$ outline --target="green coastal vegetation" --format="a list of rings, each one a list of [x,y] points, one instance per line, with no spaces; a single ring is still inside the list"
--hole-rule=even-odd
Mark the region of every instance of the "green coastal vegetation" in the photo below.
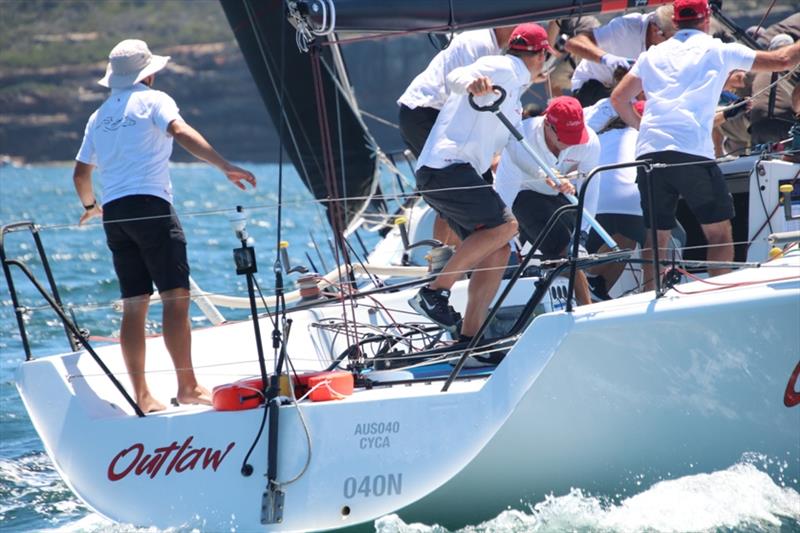
[[[173,46],[228,41],[234,39],[218,0],[0,0],[0,69],[13,68],[42,68],[91,63],[104,59],[121,35],[142,38],[155,50]]]

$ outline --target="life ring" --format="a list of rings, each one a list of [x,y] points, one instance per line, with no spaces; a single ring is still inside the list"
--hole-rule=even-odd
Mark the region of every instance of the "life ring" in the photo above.
[[[256,408],[264,402],[263,383],[261,377],[243,379],[233,383],[217,386],[213,388],[212,395],[212,404],[215,410],[222,411],[231,411],[246,410]]]

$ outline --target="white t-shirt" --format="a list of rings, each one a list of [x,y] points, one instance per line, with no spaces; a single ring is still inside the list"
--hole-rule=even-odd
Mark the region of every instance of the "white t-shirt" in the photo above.
[[[499,55],[503,52],[496,40],[495,32],[491,29],[481,29],[461,33],[455,36],[448,47],[436,54],[425,70],[416,77],[397,101],[398,105],[402,104],[412,109],[419,107],[427,107],[441,110],[450,94],[446,84],[446,77],[453,69],[474,63],[478,58],[489,55]]]
[[[647,102],[641,123],[636,152],[636,156],[659,151],[671,150],[712,159],[714,155],[712,136],[713,121],[717,102],[729,73],[733,70],[751,70],[756,52],[738,43],[725,43],[697,30],[689,29],[679,31],[670,39],[641,54],[631,70],[631,74],[641,79]]]
[[[637,58],[641,52],[646,51],[646,37],[648,24],[653,14],[632,13],[612,19],[609,23],[594,30],[593,34],[599,48],[611,54],[632,59]],[[589,80],[595,79],[608,86],[613,85],[613,70],[605,65],[584,59],[577,65],[572,78],[572,90],[576,91]]]
[[[595,132],[599,131],[607,125],[609,121],[618,117],[618,113],[611,103],[610,98],[603,98],[591,106],[583,108],[584,116],[584,120],[587,126]]]
[[[138,84],[130,88],[113,90],[110,96],[89,118],[81,147],[76,157],[78,161],[96,166],[99,173],[103,204],[122,197],[141,194],[159,196],[172,204],[172,186],[167,165],[172,152],[173,140],[166,130],[173,120],[181,119],[178,108],[173,99],[164,92],[153,90],[143,84]]]
[[[502,153],[494,183],[494,188],[506,205],[511,207],[520,190],[527,189],[546,195],[555,195],[559,192],[547,185],[545,173],[531,156],[519,142],[513,139]],[[588,130],[589,140],[583,144],[570,146],[560,152],[557,158],[546,145],[543,126],[544,117],[539,116],[522,121],[521,132],[527,142],[549,166],[564,175],[577,170],[581,174],[587,173],[596,166],[600,153],[600,144],[597,136],[592,130]],[[587,202],[587,211],[593,212]]]
[[[636,168],[624,168],[601,172],[593,178],[592,183],[598,181],[598,197],[596,210],[597,214],[609,213],[613,214],[636,215],[641,216],[640,194],[636,183],[637,173]],[[599,135],[601,149],[599,161],[599,165],[606,165],[635,160],[635,150],[638,133],[636,129],[630,127],[609,130]]]
[[[448,88],[451,92],[432,129],[417,162],[416,170],[424,166],[440,169],[456,163],[469,163],[480,175],[489,170],[493,156],[507,144],[510,134],[508,130],[493,113],[476,111],[470,106],[466,87],[479,76],[488,76],[493,84],[503,87],[508,94],[499,109],[513,124],[518,125],[521,120],[520,94],[531,82],[531,75],[524,62],[513,55],[483,56],[470,65],[454,69],[447,77]],[[497,99],[497,94],[491,93],[474,99],[477,105],[487,106]]]

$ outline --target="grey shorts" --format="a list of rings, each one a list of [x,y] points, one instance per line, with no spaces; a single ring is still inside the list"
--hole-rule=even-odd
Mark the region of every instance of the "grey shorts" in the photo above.
[[[470,164],[461,163],[448,166],[442,169],[434,169],[423,166],[416,172],[417,186],[424,199],[448,224],[459,237],[463,240],[476,231],[499,226],[513,219],[513,215],[494,190]]]

